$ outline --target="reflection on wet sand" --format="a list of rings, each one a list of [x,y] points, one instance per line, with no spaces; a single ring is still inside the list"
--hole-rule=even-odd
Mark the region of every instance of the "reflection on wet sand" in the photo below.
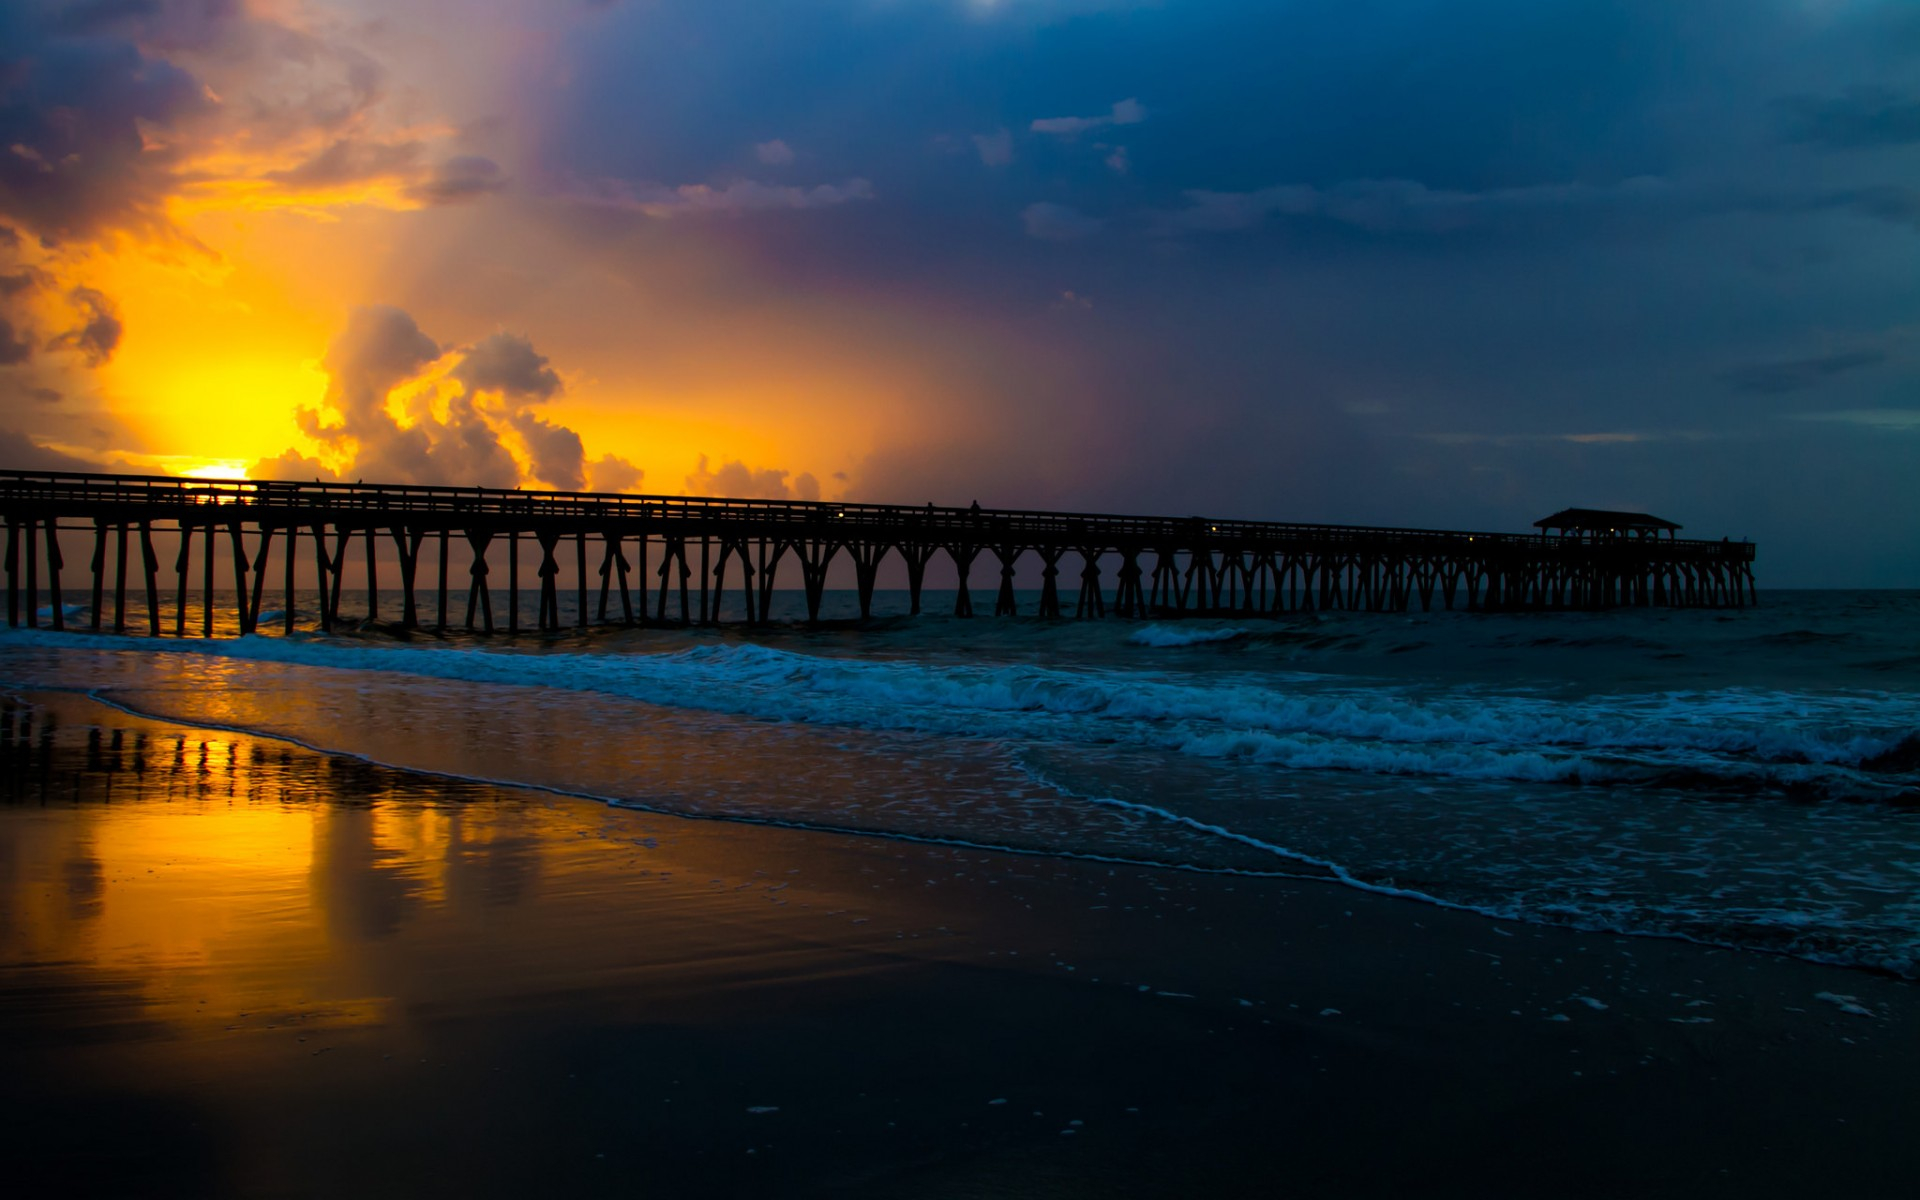
[[[699,977],[700,951],[642,935],[635,893],[672,877],[658,865],[660,838],[643,814],[402,772],[237,735],[161,725],[49,696],[33,704],[0,700],[0,767],[7,804],[0,811],[0,957],[76,977],[95,976],[137,989],[144,1018],[192,1027],[245,1025],[249,1014],[327,1008],[335,1025],[351,1013],[388,1020],[411,1005],[465,1002],[632,969],[649,958],[628,948],[650,946],[655,967]],[[769,901],[766,885],[711,863],[693,908],[730,922],[727,911]]]
[[[1749,1195],[1830,1185],[1836,1163],[1860,1163],[1852,1191],[1910,1177],[1911,989],[1896,981],[1672,943],[1501,928],[1479,918],[1301,881],[1206,875],[671,817],[373,766],[263,739],[133,718],[69,694],[0,698],[0,1067],[0,1151],[21,1194],[176,1195],[1267,1195],[1276,1154],[1305,1190],[1357,1195],[1431,1194],[1436,1162],[1471,1195],[1536,1194],[1576,1163],[1591,1195]],[[1816,998],[1839,987],[1875,1017],[1848,1016]],[[1808,1124],[1809,1109],[1846,1114],[1847,1124]]]

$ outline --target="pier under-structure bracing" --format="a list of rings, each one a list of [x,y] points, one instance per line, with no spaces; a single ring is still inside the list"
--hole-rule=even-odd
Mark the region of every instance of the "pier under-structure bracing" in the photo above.
[[[1520,534],[992,509],[507,490],[465,487],[209,480],[125,475],[0,471],[8,625],[67,627],[67,599],[87,592],[86,627],[128,632],[131,588],[150,635],[188,636],[190,606],[199,636],[213,636],[216,610],[231,612],[241,633],[258,630],[269,586],[287,598],[275,618],[292,632],[296,589],[318,594],[320,626],[335,626],[350,564],[359,560],[371,616],[408,629],[461,627],[482,632],[561,629],[564,594],[576,599],[569,625],[715,624],[731,588],[747,623],[766,622],[781,580],[801,583],[809,619],[818,619],[830,567],[843,555],[850,563],[862,617],[870,614],[880,566],[899,556],[913,613],[919,613],[928,565],[944,554],[958,580],[953,615],[973,616],[973,582],[997,569],[995,615],[1018,613],[1015,573],[1023,562],[1040,564],[1042,585],[1031,615],[1056,618],[1278,615],[1304,611],[1603,609],[1634,606],[1737,607],[1756,602],[1753,544],[1582,530]],[[399,611],[380,614],[382,565],[400,594]],[[530,625],[522,611],[523,588],[538,592]],[[504,586],[506,612],[496,611],[495,593]]]

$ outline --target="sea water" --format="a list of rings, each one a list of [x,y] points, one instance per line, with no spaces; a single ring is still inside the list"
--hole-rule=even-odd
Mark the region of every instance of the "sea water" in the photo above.
[[[291,740],[329,753],[685,815],[1219,872],[1300,875],[1517,920],[1694,940],[1920,977],[1920,592],[1763,592],[1756,608],[1565,613],[1302,614],[1152,621],[950,617],[951,594],[928,593],[925,614],[907,616],[905,595],[881,594],[873,619],[857,621],[852,595],[829,593],[821,625],[800,622],[800,596],[780,594],[771,625],[572,630],[554,634],[406,633],[347,611],[336,633],[314,629],[312,596],[295,595],[292,635],[270,610],[261,635],[174,639],[92,633],[84,606],[67,610],[68,631],[0,631],[0,687],[73,689],[132,712]],[[382,616],[398,615],[398,596],[381,596]]]

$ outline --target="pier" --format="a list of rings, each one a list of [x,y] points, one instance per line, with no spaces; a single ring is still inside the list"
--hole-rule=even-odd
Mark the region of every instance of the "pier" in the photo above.
[[[576,599],[570,625],[715,624],[731,588],[747,623],[765,623],[783,579],[801,585],[809,620],[818,620],[830,567],[849,563],[862,617],[870,616],[879,572],[891,555],[901,561],[912,611],[919,614],[928,566],[943,556],[957,578],[953,615],[974,616],[973,582],[993,580],[995,616],[1020,613],[1015,575],[1023,562],[1040,565],[1041,591],[1029,614],[1047,618],[1258,616],[1310,611],[1597,610],[1621,607],[1739,607],[1756,601],[1752,543],[1675,538],[1672,523],[1626,514],[1567,509],[1526,534],[992,509],[410,486],[0,471],[8,625],[67,627],[67,599],[88,595],[86,628],[129,631],[129,595],[143,601],[145,633],[187,637],[191,596],[201,636],[214,636],[216,609],[233,613],[241,634],[259,630],[269,584],[283,595],[279,622],[292,633],[297,588],[317,594],[320,627],[335,628],[350,564],[360,561],[372,619],[380,619],[382,569],[401,595],[390,620],[403,629],[538,630],[562,629],[562,594]],[[531,614],[522,612],[523,585],[538,595]],[[495,591],[505,586],[506,612],[495,612]]]

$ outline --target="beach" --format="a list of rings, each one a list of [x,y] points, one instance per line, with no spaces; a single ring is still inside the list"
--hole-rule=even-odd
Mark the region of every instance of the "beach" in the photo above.
[[[1270,1195],[1635,1195],[1904,1194],[1920,1158],[1910,1134],[1916,1061],[1913,985],[1899,978],[1766,953],[1509,921],[1319,880],[1204,871],[676,815],[372,764],[263,736],[138,717],[75,695],[35,691],[7,701],[0,848],[6,890],[0,952],[7,1162],[22,1194],[143,1195]]]

